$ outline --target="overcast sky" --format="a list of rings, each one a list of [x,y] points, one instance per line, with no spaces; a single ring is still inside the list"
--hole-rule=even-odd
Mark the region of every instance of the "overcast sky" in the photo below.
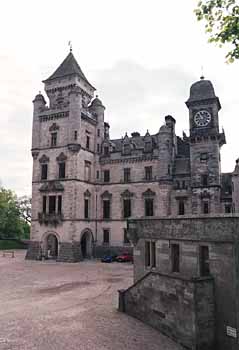
[[[225,64],[225,51],[207,43],[207,37],[202,23],[198,23],[193,12],[198,1],[178,0],[165,1],[155,0],[122,0],[60,1],[8,0],[1,5],[0,80],[0,110],[1,114],[0,143],[0,181],[3,186],[15,190],[19,195],[31,193],[31,169],[32,165],[31,152],[32,99],[39,91],[43,91],[42,80],[50,75],[59,65],[69,52],[68,41],[72,40],[73,52],[87,78],[95,87],[106,108],[105,120],[111,124],[111,138],[119,138],[127,132],[139,131],[143,135],[148,128],[150,133],[156,133],[164,120],[164,115],[172,114],[177,122],[177,132],[180,136],[183,130],[188,131],[188,111],[184,102],[188,99],[190,85],[200,78],[202,66],[206,78],[212,81],[217,95],[221,100],[220,125],[225,129],[227,144],[222,149],[222,171],[227,172],[233,171],[235,160],[239,155],[238,124],[239,112],[238,83],[239,62],[229,65]]]

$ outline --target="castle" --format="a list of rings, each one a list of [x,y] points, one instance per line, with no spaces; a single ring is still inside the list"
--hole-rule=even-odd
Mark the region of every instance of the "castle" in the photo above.
[[[239,212],[239,167],[237,164],[234,173],[222,174],[220,163],[220,148],[226,142],[224,132],[219,129],[219,112],[222,107],[211,82],[202,78],[191,86],[190,95],[186,103],[189,113],[190,134],[180,137],[175,134],[175,119],[169,115],[165,117],[165,122],[153,136],[148,133],[142,136],[136,131],[119,139],[110,139],[110,126],[104,119],[105,107],[99,98],[94,96],[95,89],[87,79],[71,51],[53,74],[44,81],[46,94],[49,100],[49,106],[40,92],[33,101],[34,106],[32,136],[33,176],[32,181],[32,216],[31,241],[27,254],[27,259],[38,259],[42,256],[54,257],[59,261],[75,262],[93,256],[100,256],[107,252],[121,252],[132,248],[127,236],[127,218],[139,218],[199,215],[209,216],[215,214]]]

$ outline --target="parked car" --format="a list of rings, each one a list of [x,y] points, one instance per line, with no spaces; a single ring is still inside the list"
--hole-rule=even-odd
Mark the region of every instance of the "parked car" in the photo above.
[[[105,255],[101,258],[101,262],[108,263],[110,263],[116,261],[117,255]]]
[[[116,257],[116,261],[119,262],[133,262],[133,256],[131,254],[127,253],[123,253],[123,254]]]

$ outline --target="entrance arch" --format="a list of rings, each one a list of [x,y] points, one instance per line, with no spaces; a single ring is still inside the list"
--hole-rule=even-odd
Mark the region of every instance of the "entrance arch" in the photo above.
[[[55,260],[58,258],[59,248],[59,240],[56,234],[54,233],[48,233],[47,235],[46,233],[43,243],[43,256],[46,258]]]
[[[87,229],[83,231],[81,235],[80,248],[81,246],[81,254],[83,259],[89,259],[92,257],[93,245],[93,236],[92,232],[88,229]]]

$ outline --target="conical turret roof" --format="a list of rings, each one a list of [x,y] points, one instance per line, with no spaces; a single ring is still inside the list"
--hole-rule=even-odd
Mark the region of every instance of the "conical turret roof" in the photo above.
[[[74,56],[72,52],[70,50],[70,52],[65,59],[52,75],[42,82],[45,82],[43,83],[56,79],[61,78],[72,75],[77,75],[79,76],[93,88],[95,89],[89,82],[85,76],[79,65]]]

